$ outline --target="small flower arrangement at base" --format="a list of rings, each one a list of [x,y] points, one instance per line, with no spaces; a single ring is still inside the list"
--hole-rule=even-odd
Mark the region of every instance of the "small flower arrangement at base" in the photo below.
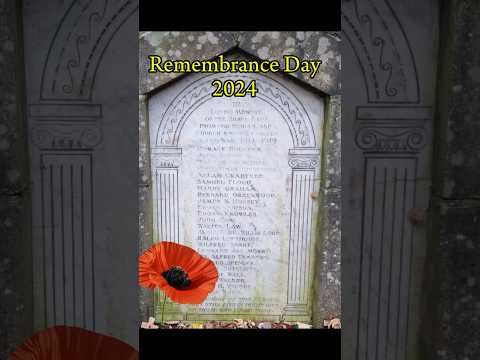
[[[235,319],[231,322],[223,321],[208,321],[201,323],[187,323],[180,321],[168,321],[165,323],[160,325],[161,328],[178,329],[311,329],[312,325],[299,322],[273,322],[269,321],[257,322],[251,320]]]
[[[142,328],[149,329],[227,329],[311,329],[312,325],[299,322],[270,322],[272,321],[255,322],[251,320],[235,319],[231,322],[223,321],[207,321],[202,323],[194,322],[171,321],[167,321],[163,323],[154,323],[155,318],[151,317],[148,322],[142,322]]]

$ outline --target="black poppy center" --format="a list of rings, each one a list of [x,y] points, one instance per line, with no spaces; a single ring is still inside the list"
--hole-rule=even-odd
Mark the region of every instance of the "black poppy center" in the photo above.
[[[191,284],[191,280],[189,279],[188,275],[181,267],[177,266],[175,266],[166,271],[162,273],[162,275],[166,280],[170,286],[174,287],[174,288],[182,290],[187,288]]]

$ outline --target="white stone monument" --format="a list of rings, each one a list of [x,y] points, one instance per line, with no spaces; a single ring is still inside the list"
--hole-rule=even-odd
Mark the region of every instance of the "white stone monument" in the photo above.
[[[166,318],[191,321],[244,319],[273,320],[281,319],[307,321],[311,319],[311,309],[314,256],[317,222],[317,203],[314,196],[319,190],[324,102],[322,97],[311,92],[282,75],[236,74],[196,74],[187,76],[152,95],[148,102],[153,200],[154,241],[172,241],[187,245],[213,260],[220,272],[216,289],[203,304],[194,306],[168,304]],[[214,79],[255,81],[258,91],[256,97],[212,97]],[[157,312],[161,310],[161,298],[156,298]]]

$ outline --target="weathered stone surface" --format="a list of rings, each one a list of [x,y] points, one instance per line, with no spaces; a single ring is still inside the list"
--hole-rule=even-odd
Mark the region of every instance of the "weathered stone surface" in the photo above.
[[[0,5],[0,13],[2,17],[6,22],[0,30],[0,34],[2,39],[0,63],[0,101],[1,106],[0,119],[0,167],[2,170],[0,173],[0,194],[14,194],[24,190],[28,182],[25,181],[25,172],[26,168],[22,161],[26,160],[25,147],[25,141],[23,137],[24,125],[21,110],[22,93],[21,82],[22,79],[20,71],[24,71],[18,63],[18,57],[20,49],[18,47],[15,1],[3,1]]]
[[[324,141],[325,172],[324,179],[325,179],[323,187],[326,189],[340,189],[342,184],[341,177],[342,160],[341,153],[341,96],[332,96],[328,98],[328,103],[327,107],[329,112],[327,115],[328,122],[325,128],[326,134]]]
[[[179,60],[197,60],[213,58],[237,45],[235,34],[227,32],[144,32],[140,33],[139,48],[140,52],[139,63],[139,93],[143,94],[157,88],[182,75],[178,73],[171,73],[167,74],[157,73],[150,74],[147,72],[148,64],[148,55],[160,55],[162,59]]]
[[[140,94],[139,99],[139,191],[139,254],[141,254],[153,244],[152,223],[152,216],[151,181],[150,158],[149,145],[148,116],[146,96]],[[143,320],[150,318],[154,313],[154,308],[153,304],[154,298],[152,290],[139,287],[139,296],[140,318]]]
[[[480,246],[478,242],[480,235],[480,201],[457,201],[448,203],[444,202],[439,205],[440,215],[438,223],[439,227],[439,259],[437,267],[438,291],[435,300],[438,306],[433,326],[436,330],[433,338],[435,359],[443,360],[466,359],[476,359],[480,353],[480,305],[480,264],[478,260],[480,256]]]
[[[446,3],[442,10],[443,24],[437,107],[438,121],[437,125],[434,188],[432,200],[432,219],[430,255],[435,261],[434,265],[430,265],[430,275],[427,285],[430,296],[426,299],[425,312],[428,317],[424,341],[432,359],[446,360],[463,359],[477,359],[480,355],[480,288],[478,282],[480,275],[479,257],[480,249],[478,242],[480,235],[480,143],[478,135],[480,131],[479,103],[480,99],[479,83],[480,41],[480,4],[476,1],[452,1]]]
[[[323,61],[319,73],[313,79],[307,74],[298,72],[293,75],[320,90],[331,95],[340,93],[340,70],[341,66],[340,43],[340,34],[338,33],[300,31],[296,32],[275,32],[244,32],[240,38],[240,47],[260,58],[265,59],[272,59],[283,60],[283,56],[292,54],[296,55],[305,60],[314,59],[319,59]],[[281,63],[283,67],[283,61]]]
[[[21,256],[23,244],[23,232],[24,204],[21,197],[15,196],[0,196],[0,237],[2,244],[0,255],[0,301],[2,305],[0,312],[0,357],[5,358],[24,340],[25,332],[25,324],[30,322],[25,313],[30,311],[31,299],[25,297],[25,290],[21,287],[25,285],[18,276],[21,272],[26,270],[29,260]]]
[[[341,317],[341,214],[342,191],[341,182],[341,100],[339,96],[329,98],[329,114],[327,114],[325,130],[326,134],[323,146],[324,155],[323,174],[321,181],[322,190],[319,195],[320,219],[318,252],[319,258],[315,274],[317,279],[315,290],[316,294],[313,324],[317,327],[321,327],[324,320],[328,320]]]
[[[317,250],[319,257],[316,270],[316,289],[315,308],[313,322],[316,327],[321,327],[324,320],[329,320],[341,316],[341,247],[337,244],[341,244],[341,193],[340,189],[324,190],[323,198],[319,205],[322,210],[321,217],[323,223],[319,235],[320,241]]]
[[[449,38],[446,48],[443,52],[445,64],[441,74],[446,80],[442,82],[441,99],[439,104],[441,124],[439,134],[444,136],[438,138],[441,155],[445,158],[440,166],[444,174],[441,178],[442,193],[443,197],[455,199],[467,197],[471,198],[480,196],[480,139],[478,135],[480,131],[480,45],[480,5],[475,1],[461,1],[448,13],[452,23],[450,34],[446,34]]]
[[[0,37],[1,41],[0,52],[0,191],[0,358],[4,359],[31,334],[32,328],[31,270],[30,215],[28,168],[22,101],[23,95],[23,64],[21,60],[22,45],[18,22],[21,16],[17,1],[10,0],[0,1]]]

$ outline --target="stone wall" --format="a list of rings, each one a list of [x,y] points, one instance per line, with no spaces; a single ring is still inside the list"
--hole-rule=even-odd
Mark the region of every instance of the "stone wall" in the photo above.
[[[429,353],[424,358],[441,360],[466,359],[477,359],[480,355],[480,244],[480,81],[480,3],[476,1],[445,1],[442,10],[442,29],[440,49],[441,66],[438,73],[437,112],[432,203],[432,215],[429,250],[432,261],[429,265],[430,276],[424,290],[430,295],[425,298],[425,347]]]
[[[331,110],[327,115],[325,130],[326,134],[324,143],[323,166],[324,176],[321,183],[320,219],[322,219],[319,230],[320,238],[318,253],[320,258],[317,262],[316,276],[318,280],[316,290],[316,299],[314,315],[314,323],[321,325],[325,319],[340,318],[341,314],[341,228],[342,224],[341,211],[342,195],[341,172],[341,97],[337,95],[331,97],[327,106]]]
[[[26,139],[26,131],[24,119],[24,87],[22,54],[23,50],[21,27],[21,8],[16,0],[0,0],[0,7],[0,196],[0,358],[3,359],[30,334],[32,326],[32,297],[30,225],[30,193]]]

